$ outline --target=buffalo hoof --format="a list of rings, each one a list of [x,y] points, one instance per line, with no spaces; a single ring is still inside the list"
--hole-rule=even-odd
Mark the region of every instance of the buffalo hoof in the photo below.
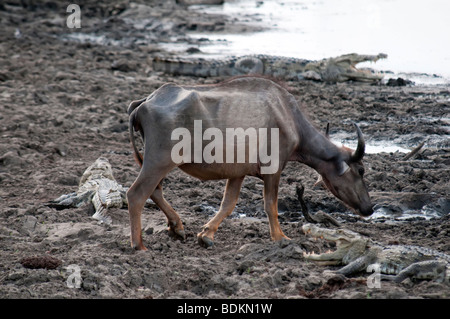
[[[132,249],[133,248],[136,250],[143,251],[147,251],[148,249],[142,244],[138,244],[140,245],[132,245]]]
[[[208,237],[204,236],[198,235],[198,241],[199,245],[205,248],[212,247],[214,245],[214,241]]]
[[[184,229],[174,229],[170,227],[169,226],[168,233],[171,238],[172,238],[176,240],[183,240],[183,242],[186,238],[185,232]]]
[[[131,245],[131,247],[136,250],[140,250],[145,251],[148,249],[144,246],[142,239],[142,235],[140,235],[135,238],[134,240],[132,235],[130,239]]]

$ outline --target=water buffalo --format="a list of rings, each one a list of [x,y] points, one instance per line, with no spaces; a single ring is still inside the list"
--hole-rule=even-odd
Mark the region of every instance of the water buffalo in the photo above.
[[[184,237],[184,228],[180,217],[163,197],[161,181],[175,166],[201,180],[228,179],[219,211],[203,228],[197,236],[200,244],[206,246],[213,245],[214,235],[223,219],[230,215],[236,204],[244,177],[248,175],[258,177],[264,181],[264,208],[269,220],[271,239],[278,240],[285,238],[278,221],[278,187],[281,173],[288,161],[298,161],[311,167],[319,173],[325,186],[338,198],[363,217],[373,214],[373,206],[363,179],[364,169],[361,161],[365,151],[365,144],[360,128],[355,124],[358,140],[357,150],[337,146],[311,124],[302,112],[295,98],[282,86],[268,79],[248,76],[235,78],[215,85],[187,85],[165,84],[146,98],[131,103],[128,109],[130,128],[130,136],[136,159],[142,167],[138,177],[127,192],[131,229],[131,246],[137,249],[145,250],[141,235],[141,212],[149,196],[167,216],[170,235]],[[140,133],[144,140],[144,155],[139,154],[134,135],[135,131]],[[245,155],[239,154],[239,149],[245,149]],[[257,154],[264,149],[266,154]]]

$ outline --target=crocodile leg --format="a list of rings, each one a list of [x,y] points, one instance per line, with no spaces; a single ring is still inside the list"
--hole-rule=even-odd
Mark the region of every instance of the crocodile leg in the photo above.
[[[329,252],[320,254],[310,253],[303,253],[304,257],[308,260],[310,260],[321,266],[332,265],[337,265],[342,264],[342,258],[343,258],[342,254],[338,251],[333,251],[335,252]],[[345,268],[345,267],[341,269],[341,270]]]
[[[105,189],[99,188],[92,198],[92,202],[96,210],[96,211],[92,217],[95,219],[108,225],[112,223],[111,217],[107,215],[107,209],[113,207],[122,207],[123,201],[120,192],[115,190]]]
[[[354,273],[356,273],[362,271],[367,268],[367,267],[369,263],[369,257],[367,256],[363,256],[358,258],[342,268],[337,271],[338,274],[342,274],[343,275],[348,276]]]

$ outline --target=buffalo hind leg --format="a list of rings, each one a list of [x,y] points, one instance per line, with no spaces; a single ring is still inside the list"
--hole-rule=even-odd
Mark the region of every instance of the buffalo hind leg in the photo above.
[[[219,211],[208,223],[203,226],[203,231],[197,234],[198,242],[201,246],[208,247],[212,246],[214,243],[214,235],[222,221],[231,214],[237,202],[244,177],[237,178],[229,179],[228,178],[224,194]]]
[[[161,183],[159,183],[152,195],[150,197],[155,203],[165,214],[168,220],[168,226],[169,236],[175,239],[185,239],[185,233],[183,225],[181,221],[180,217],[163,196],[163,191]]]
[[[141,215],[146,201],[154,192],[160,182],[165,176],[174,166],[158,166],[153,164],[153,161],[145,162],[137,178],[127,192],[128,206],[131,230],[131,246],[138,250],[147,250],[143,244],[142,237]]]
[[[264,208],[269,220],[270,231],[271,239],[277,241],[284,239],[290,239],[286,236],[285,236],[281,229],[278,218],[278,191],[280,176],[280,172],[275,173],[277,174],[263,175],[264,185]]]

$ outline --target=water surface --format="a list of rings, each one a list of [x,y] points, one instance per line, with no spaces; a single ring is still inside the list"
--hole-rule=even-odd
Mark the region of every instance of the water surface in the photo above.
[[[220,13],[236,16],[240,21],[255,20],[269,30],[262,32],[250,34],[191,34],[192,37],[207,38],[211,40],[210,44],[201,45],[200,49],[212,57],[232,55],[253,54],[266,54],[286,56],[316,60],[349,53],[371,54],[388,53],[388,59],[379,61],[375,64],[365,63],[360,65],[386,71],[392,71],[417,83],[430,84],[450,84],[450,20],[448,16],[450,12],[450,2],[442,0],[421,1],[417,0],[342,0],[264,1],[242,0],[240,1],[226,1],[223,6],[197,6],[191,9],[212,13]]]

